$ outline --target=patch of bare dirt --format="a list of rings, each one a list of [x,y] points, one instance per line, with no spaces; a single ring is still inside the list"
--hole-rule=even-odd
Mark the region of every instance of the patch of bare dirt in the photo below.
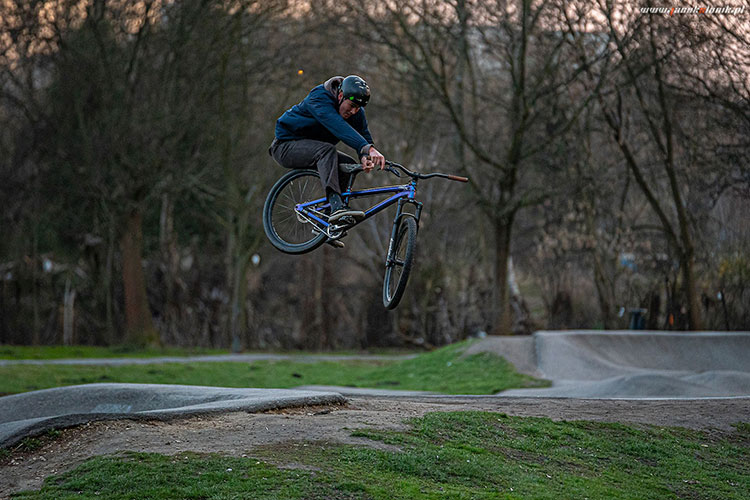
[[[408,428],[407,419],[421,416],[429,412],[479,410],[505,413],[509,415],[549,417],[556,420],[585,420],[685,427],[722,433],[733,432],[732,424],[750,421],[750,399],[678,400],[596,400],[517,398],[429,397],[403,398],[354,397],[344,406],[318,406],[287,409],[255,414],[236,412],[163,421],[140,421],[124,420],[95,422],[62,430],[55,439],[43,439],[40,447],[33,451],[16,450],[0,461],[0,498],[7,498],[14,492],[27,489],[38,489],[46,477],[69,470],[90,457],[126,451],[151,452],[171,455],[183,452],[220,453],[235,456],[253,456],[253,449],[264,450],[265,460],[273,444],[286,447],[350,444],[392,449],[382,443],[350,436],[355,429],[369,428],[402,430]]]

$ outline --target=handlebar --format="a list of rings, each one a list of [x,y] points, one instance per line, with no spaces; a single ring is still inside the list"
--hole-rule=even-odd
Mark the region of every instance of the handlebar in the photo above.
[[[412,171],[400,164],[386,160],[386,165],[385,170],[398,177],[402,176],[399,170],[403,171],[405,174],[414,179],[426,179],[434,177],[438,177],[460,182],[469,182],[468,178],[451,174],[439,173],[432,173],[424,174]],[[363,171],[362,165],[354,163],[352,164],[339,164],[340,171],[349,174],[356,174]]]
[[[394,162],[386,161],[386,165],[385,169],[398,177],[402,177],[397,169],[401,170],[407,175],[415,179],[425,179],[434,177],[438,177],[460,182],[467,182],[470,180],[466,177],[451,174],[439,173],[435,173],[423,174],[409,170],[404,166]]]

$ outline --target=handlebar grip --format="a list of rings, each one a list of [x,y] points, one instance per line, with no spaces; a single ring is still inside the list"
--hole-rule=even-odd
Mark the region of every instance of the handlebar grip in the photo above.
[[[470,180],[466,177],[459,176],[453,175],[447,175],[447,178],[451,180],[462,182],[467,182]]]

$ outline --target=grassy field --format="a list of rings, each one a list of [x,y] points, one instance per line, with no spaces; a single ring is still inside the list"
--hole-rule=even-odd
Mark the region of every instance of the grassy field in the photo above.
[[[516,372],[512,366],[499,356],[487,352],[466,357],[460,356],[469,343],[462,342],[427,353],[412,359],[395,362],[351,361],[329,362],[263,361],[248,363],[218,362],[169,363],[146,365],[18,365],[0,366],[0,394],[10,394],[54,387],[90,383],[113,382],[200,385],[213,386],[267,388],[286,388],[304,385],[329,385],[431,391],[455,394],[489,394],[510,388],[547,386],[547,382],[534,379]]]
[[[229,354],[228,350],[197,348],[178,348],[174,347],[154,348],[139,348],[127,346],[104,347],[98,346],[28,346],[0,345],[0,359],[16,360],[23,359],[44,360],[74,358],[112,358],[178,356],[183,356],[217,354]]]
[[[682,429],[583,422],[554,422],[549,419],[510,417],[504,414],[477,412],[432,413],[412,421],[408,432],[358,431],[354,434],[394,446],[394,451],[382,451],[364,447],[323,445],[316,443],[268,447],[253,451],[253,458],[234,458],[216,455],[179,454],[174,456],[134,453],[93,458],[68,473],[47,478],[41,491],[19,493],[18,498],[59,499],[73,498],[226,499],[243,498],[266,499],[493,499],[664,499],[693,498],[731,500],[746,499],[750,486],[750,425],[738,425],[734,433],[720,435]],[[294,464],[295,468],[278,468],[269,463]]]
[[[226,349],[166,347],[141,347],[122,345],[108,347],[100,346],[68,346],[56,345],[34,346],[21,346],[0,344],[0,360],[35,360],[105,358],[148,358],[169,356],[176,357],[203,355],[227,355],[232,353]],[[371,354],[394,355],[414,352],[396,348],[380,348],[367,352]],[[337,351],[335,352],[326,352],[325,355],[355,355],[362,351]],[[299,355],[311,355],[306,351],[286,351],[282,354]]]

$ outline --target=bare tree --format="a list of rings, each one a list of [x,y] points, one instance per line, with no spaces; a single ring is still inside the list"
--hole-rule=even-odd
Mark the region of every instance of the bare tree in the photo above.
[[[104,227],[104,236],[117,242],[120,250],[126,329],[129,341],[139,343],[156,341],[157,337],[152,321],[142,263],[144,254],[144,216],[155,201],[164,199],[164,250],[172,249],[169,223],[170,199],[201,183],[201,173],[211,167],[211,154],[215,149],[211,135],[220,121],[221,75],[222,64],[227,65],[227,48],[236,46],[243,35],[230,28],[258,6],[251,1],[234,5],[233,13],[225,12],[221,6],[198,1],[170,4],[154,1],[111,4],[96,0],[79,13],[80,21],[77,25],[52,25],[58,29],[48,93],[51,110],[45,118],[51,132],[44,148],[47,162],[58,166],[51,182],[66,186],[59,194],[69,201],[77,198]],[[169,268],[173,270],[175,260],[172,256]]]
[[[589,3],[571,4],[560,10],[579,54],[579,64],[588,74],[591,82],[607,82],[595,91],[600,113],[634,181],[647,201],[657,225],[641,226],[647,230],[658,229],[671,253],[675,254],[680,266],[682,295],[690,329],[702,329],[696,271],[696,247],[701,215],[706,213],[706,208],[696,204],[716,188],[709,184],[721,186],[731,182],[731,170],[716,159],[716,152],[709,143],[702,148],[695,144],[694,137],[716,137],[715,132],[726,137],[725,128],[711,126],[712,105],[691,101],[692,92],[685,92],[691,81],[704,81],[703,90],[734,89],[724,93],[724,105],[741,111],[742,93],[737,85],[737,74],[727,77],[703,63],[708,54],[726,54],[725,34],[705,18],[652,15],[640,11],[640,5],[618,5],[602,0],[593,8]],[[709,169],[698,161],[712,164]],[[686,66],[699,69],[686,72]]]
[[[345,3],[347,12],[356,12],[360,22],[355,29],[383,49],[383,64],[389,64],[395,74],[421,81],[449,118],[457,135],[456,150],[466,172],[470,175],[480,206],[489,222],[494,241],[492,264],[495,287],[493,332],[499,334],[511,333],[508,270],[514,223],[518,211],[543,199],[546,190],[528,183],[526,178],[534,163],[534,159],[565,131],[585,104],[561,113],[561,103],[568,95],[568,86],[578,74],[573,68],[565,66],[563,39],[551,23],[552,11],[548,2],[519,1],[509,4],[498,2],[471,2],[457,0],[450,2],[384,2],[375,6],[364,6],[355,1]],[[551,133],[540,134],[540,129]],[[411,98],[423,99],[423,95]]]

